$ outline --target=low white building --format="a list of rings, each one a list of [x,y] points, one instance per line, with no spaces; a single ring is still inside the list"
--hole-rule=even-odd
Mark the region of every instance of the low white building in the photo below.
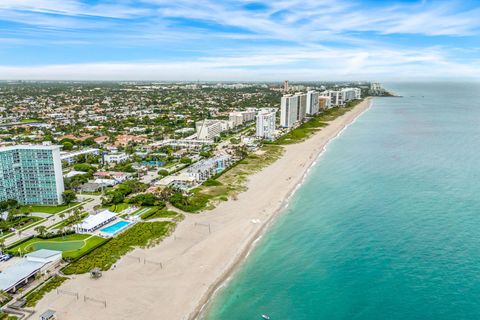
[[[128,160],[129,159],[129,155],[125,153],[112,153],[104,155],[104,162],[109,164],[112,163],[120,163]]]
[[[35,279],[38,274],[46,273],[49,270],[53,270],[60,262],[62,258],[62,252],[60,251],[42,249],[26,254],[22,260],[4,269],[0,274],[0,290],[9,293],[15,292],[19,289]]]
[[[78,175],[82,175],[87,174],[87,172],[79,171],[77,171],[73,170],[63,175],[64,178],[70,178]]]
[[[98,178],[99,179],[95,179],[93,183],[97,184],[102,185],[105,187],[112,187],[120,183],[118,181],[114,179],[110,179]]]
[[[109,223],[117,218],[117,214],[108,210],[104,210],[96,214],[90,215],[80,223],[75,225],[74,228],[75,232],[80,233],[90,233]]]
[[[94,148],[90,148],[88,149],[71,152],[62,152],[60,156],[61,161],[64,161],[71,165],[75,162],[75,158],[80,155],[92,154],[93,155],[99,155],[99,149]]]
[[[186,169],[185,173],[189,176],[194,178],[196,182],[202,182],[220,173],[228,167],[231,163],[231,157],[226,155],[218,156],[198,161]]]
[[[132,174],[130,173],[121,172],[109,171],[99,171],[93,174],[94,178],[99,179],[111,179],[115,180],[119,183],[120,183],[132,178]]]
[[[187,190],[197,185],[197,182],[193,176],[184,173],[180,173],[182,174],[176,175],[167,176],[155,183],[156,186],[163,187],[172,187],[184,190]]]

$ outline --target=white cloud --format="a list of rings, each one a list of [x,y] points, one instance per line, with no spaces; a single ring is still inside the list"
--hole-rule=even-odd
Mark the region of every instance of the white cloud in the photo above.
[[[379,4],[367,7],[356,1],[338,0],[297,0],[257,1],[265,4],[263,10],[249,11],[244,8],[247,0],[234,0],[223,2],[212,0],[144,0],[138,1],[120,0],[114,1],[100,0],[94,6],[79,0],[0,0],[0,19],[23,24],[24,28],[0,31],[0,42],[12,47],[16,45],[20,47],[26,43],[45,46],[72,46],[110,44],[113,50],[134,49],[137,57],[151,49],[167,48],[174,52],[189,53],[189,58],[177,59],[173,62],[147,62],[129,61],[79,64],[19,67],[0,66],[0,77],[7,79],[94,79],[117,80],[122,79],[169,80],[222,79],[279,80],[287,76],[308,79],[345,78],[372,78],[407,77],[413,73],[427,77],[479,77],[479,62],[470,57],[476,55],[465,48],[432,45],[417,49],[407,43],[397,44],[393,35],[400,34],[407,38],[428,39],[433,44],[447,37],[478,36],[480,8],[466,8],[456,1],[440,2],[423,1],[399,5]],[[214,27],[186,23],[179,26],[179,19],[209,22]],[[93,49],[91,60],[96,60]],[[235,43],[233,47],[224,44]]]
[[[415,80],[421,79],[461,77],[478,79],[480,72],[480,63],[468,64],[453,63],[448,61],[437,48],[424,52],[378,49],[370,51],[334,49],[323,47],[297,50],[285,48],[277,53],[259,50],[255,55],[242,52],[237,55],[211,57],[187,61],[178,60],[169,62],[133,62],[74,64],[22,67],[0,66],[0,73],[4,79],[59,80],[240,80],[279,81],[286,78],[294,80],[311,80],[402,79],[411,80],[410,76],[415,75]]]

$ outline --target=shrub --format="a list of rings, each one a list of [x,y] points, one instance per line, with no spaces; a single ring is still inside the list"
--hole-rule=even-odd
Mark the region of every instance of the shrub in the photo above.
[[[25,298],[26,302],[25,306],[28,307],[34,307],[38,301],[42,299],[44,295],[53,290],[59,287],[64,281],[68,279],[69,278],[58,276],[54,276],[42,285],[28,293]]]
[[[164,169],[162,169],[158,171],[158,174],[162,176],[166,176],[169,175],[169,171]]]
[[[86,273],[97,267],[103,270],[107,270],[120,258],[127,253],[131,251],[136,247],[148,247],[156,244],[169,234],[175,228],[175,223],[171,222],[139,222],[97,249],[84,256],[80,259],[73,262],[62,270],[66,274],[77,274]]]
[[[200,192],[196,192],[190,197],[188,197],[179,192],[175,192],[170,198],[169,202],[174,206],[184,211],[194,213],[192,212],[197,212],[205,208],[208,203],[209,199],[209,195],[201,194]]]
[[[206,180],[203,184],[205,186],[219,186],[223,184],[217,180],[211,179]]]

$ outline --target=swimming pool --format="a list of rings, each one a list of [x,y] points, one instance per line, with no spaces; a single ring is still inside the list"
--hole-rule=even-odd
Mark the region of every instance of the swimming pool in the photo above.
[[[112,236],[115,235],[120,232],[124,229],[129,225],[132,223],[124,220],[121,221],[119,221],[114,224],[104,228],[100,229],[100,231],[107,234]]]

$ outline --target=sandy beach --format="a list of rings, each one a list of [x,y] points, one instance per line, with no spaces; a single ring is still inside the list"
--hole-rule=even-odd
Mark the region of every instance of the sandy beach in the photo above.
[[[88,275],[77,275],[62,285],[60,295],[55,291],[49,293],[36,305],[36,316],[47,309],[57,310],[58,320],[93,319],[165,319],[195,319],[212,294],[242,261],[252,244],[265,230],[268,225],[285,204],[285,200],[302,180],[308,169],[331,139],[338,135],[342,130],[370,106],[371,99],[367,99],[352,110],[333,121],[305,142],[286,146],[284,155],[274,163],[249,178],[247,191],[239,195],[237,200],[232,200],[220,203],[216,209],[199,214],[189,215],[178,226],[173,235],[164,240],[161,244],[149,249],[137,249],[121,259],[114,270],[104,272],[102,278],[93,281]]]

